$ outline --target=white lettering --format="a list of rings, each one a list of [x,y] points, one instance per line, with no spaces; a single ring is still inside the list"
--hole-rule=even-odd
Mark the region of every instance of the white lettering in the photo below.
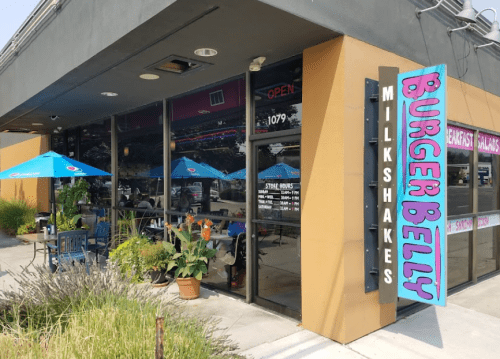
[[[386,284],[391,284],[392,282],[392,273],[391,269],[385,269],[384,272],[384,280]]]
[[[385,255],[385,263],[392,263],[391,256],[391,250],[390,248],[386,248],[384,251]]]
[[[391,213],[389,208],[386,208],[384,212],[383,222],[388,223],[392,223]]]
[[[383,188],[383,200],[385,203],[389,203],[392,202],[392,189],[390,188]]]
[[[389,147],[385,148],[384,149],[384,162],[392,162],[391,155],[390,157],[391,148]]]
[[[392,140],[389,136],[389,130],[386,126],[384,133],[385,131],[384,140],[386,142],[391,142]]]
[[[384,182],[390,182],[392,180],[391,171],[392,173],[391,168],[384,168],[383,170],[384,176],[383,178]]]
[[[393,86],[388,86],[390,87],[384,87],[383,90],[383,101],[389,101],[393,100],[393,95],[394,91],[393,90]]]
[[[392,231],[392,229],[386,228],[384,228],[384,243],[392,243],[392,239],[391,239],[390,235]]]

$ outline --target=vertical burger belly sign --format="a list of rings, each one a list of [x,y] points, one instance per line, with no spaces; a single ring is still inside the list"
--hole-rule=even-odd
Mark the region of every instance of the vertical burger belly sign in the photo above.
[[[397,218],[398,296],[404,298],[425,303],[444,306],[446,302],[447,277],[446,268],[446,158],[446,65],[437,66],[398,75],[398,172]]]
[[[399,69],[392,67],[379,67],[379,112],[378,145],[378,212],[379,222],[378,231],[379,265],[379,303],[395,303],[397,299],[397,244],[396,237],[397,209],[396,205],[397,199],[397,110],[397,90]]]

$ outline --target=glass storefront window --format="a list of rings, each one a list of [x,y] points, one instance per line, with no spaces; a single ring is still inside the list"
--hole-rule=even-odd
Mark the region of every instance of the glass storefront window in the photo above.
[[[97,122],[84,126],[80,130],[79,160],[84,163],[107,172],[111,173],[111,119]],[[91,202],[93,205],[111,207],[111,177],[86,177],[85,179],[90,185],[89,190],[91,197]]]
[[[500,227],[498,226],[481,229],[477,231],[478,243],[477,251],[478,255],[477,262],[477,273],[478,277],[492,272],[496,270],[496,265],[498,237],[500,234]],[[478,221],[479,227],[492,221],[492,216],[479,216]]]
[[[259,72],[253,75],[254,96],[256,111],[255,117],[256,125],[256,133],[264,133],[298,128],[302,126],[302,57],[282,64],[267,66]]]
[[[170,210],[173,222],[182,220],[182,214],[190,212],[197,216],[209,218],[214,222],[213,242],[208,244],[219,249],[217,257],[209,261],[208,272],[203,282],[209,285],[245,296],[246,244],[246,223],[246,159],[247,149],[245,141],[245,80],[240,78],[216,85],[204,90],[175,99],[170,102],[171,138],[173,143],[171,147],[172,167]],[[220,179],[227,175],[232,175],[227,179]],[[210,173],[203,171],[208,168]]]
[[[159,102],[129,114],[117,117],[118,149],[118,206],[138,210],[137,217],[144,218],[154,217],[155,209],[164,207],[163,184],[163,104]],[[145,225],[147,220],[140,222]]]
[[[448,269],[448,289],[452,288],[469,281],[469,252],[470,236],[471,232],[465,232],[461,233],[451,234],[447,235]]]
[[[471,191],[469,173],[471,155],[471,151],[453,148],[448,148],[447,153],[447,160],[448,162],[447,169],[448,215],[457,215],[471,213],[472,209],[470,205],[470,201]]]
[[[487,153],[478,153],[478,171],[477,175],[478,181],[478,208],[480,212],[490,211],[500,209],[498,197],[498,174],[499,160],[500,156]]]
[[[172,151],[171,210],[180,212],[191,211],[197,215],[241,217],[245,207],[246,195],[246,154],[247,150],[245,142],[245,79],[236,79],[187,96],[171,101],[171,137],[176,146]],[[223,180],[216,174],[206,175],[197,170],[199,165],[224,175],[232,175],[230,180]],[[185,174],[180,168],[176,173],[174,165],[183,161],[192,165]]]

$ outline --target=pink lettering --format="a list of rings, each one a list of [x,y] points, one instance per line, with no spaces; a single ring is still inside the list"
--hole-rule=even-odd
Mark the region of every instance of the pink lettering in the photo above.
[[[436,142],[436,141],[428,139],[420,139],[412,142],[409,147],[410,156],[414,159],[416,159],[420,160],[425,159],[426,155],[426,150],[422,148],[422,149],[417,149],[417,146],[424,145],[431,145],[433,148],[433,154],[436,158],[441,152],[441,150],[439,146]],[[418,154],[416,151],[418,150]]]
[[[436,178],[440,178],[440,166],[438,162],[411,162],[409,166],[409,172],[411,176],[415,176],[417,171],[415,170],[420,169],[421,173],[423,176],[427,176],[430,169],[432,177]]]
[[[423,235],[424,242],[429,244],[432,243],[432,234],[431,230],[427,228],[408,226],[403,226],[402,231],[403,229],[403,238],[408,239],[409,239],[409,234],[412,233],[413,235],[414,240],[420,240],[420,235]]]
[[[410,114],[415,117],[435,117],[440,115],[440,112],[438,110],[422,111],[419,110],[420,107],[427,106],[435,105],[439,103],[439,99],[432,98],[430,99],[426,99],[413,102],[410,106]]]
[[[414,138],[423,137],[426,135],[433,136],[439,133],[440,129],[440,121],[438,120],[427,120],[425,121],[415,121],[411,122],[409,126],[413,128],[420,128],[420,131],[411,133],[410,137]]]
[[[403,209],[403,216],[407,221],[417,225],[425,221],[425,220],[432,221],[436,221],[441,217],[441,213],[439,209],[440,205],[439,203],[431,202],[418,202],[406,201],[402,203]]]
[[[420,188],[417,190],[412,190],[408,193],[412,196],[423,196],[425,195],[434,196],[440,193],[440,182],[436,180],[412,180],[409,182],[410,186],[416,186]]]
[[[416,100],[420,97],[426,92],[430,93],[436,91],[440,87],[441,83],[439,79],[439,73],[433,73],[424,75],[410,78],[403,80],[403,92],[404,96],[408,98],[412,98]]]

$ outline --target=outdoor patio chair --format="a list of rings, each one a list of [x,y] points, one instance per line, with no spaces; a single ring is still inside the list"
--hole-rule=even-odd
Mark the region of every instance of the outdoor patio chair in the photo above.
[[[85,262],[88,246],[88,231],[82,230],[76,230],[74,231],[59,232],[57,236],[57,244],[55,245],[47,243],[49,250],[49,266],[53,273],[56,271],[56,263],[60,270],[62,264],[72,264],[76,261]]]
[[[92,244],[88,244],[88,251],[95,252],[96,258],[96,262],[99,263],[98,256],[100,251],[103,253],[101,254],[107,258],[109,253],[108,248],[109,243],[110,223],[108,222],[99,222],[96,227],[96,229],[93,237],[96,241]]]

